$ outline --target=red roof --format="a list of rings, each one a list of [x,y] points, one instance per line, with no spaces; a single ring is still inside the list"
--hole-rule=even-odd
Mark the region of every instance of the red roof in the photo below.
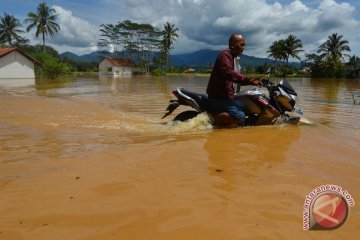
[[[14,51],[17,51],[18,52],[27,58],[31,61],[38,64],[40,63],[35,59],[29,55],[25,53],[19,49],[14,47],[9,47],[7,48],[0,48],[0,58],[1,58]]]
[[[0,48],[0,58],[17,49],[15,48]]]
[[[129,59],[121,58],[117,58],[105,57],[105,59],[106,59],[114,66],[130,67],[134,67],[136,66],[133,61],[132,61]]]

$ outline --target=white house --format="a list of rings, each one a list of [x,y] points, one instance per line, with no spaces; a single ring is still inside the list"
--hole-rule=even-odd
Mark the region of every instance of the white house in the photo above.
[[[131,76],[135,70],[136,66],[130,59],[118,58],[105,57],[99,64],[99,73],[100,75],[119,76]]]
[[[34,65],[39,62],[27,54],[16,48],[0,48],[0,86],[15,86],[30,85],[35,84],[35,80]]]

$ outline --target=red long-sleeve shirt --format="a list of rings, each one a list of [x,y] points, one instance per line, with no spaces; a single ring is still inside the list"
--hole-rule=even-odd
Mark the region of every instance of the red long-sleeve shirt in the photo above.
[[[238,72],[234,71],[234,58],[231,53],[232,52],[228,49],[220,52],[213,67],[208,84],[206,92],[210,98],[227,99],[234,99],[234,95],[235,91],[233,85],[234,82],[242,85],[246,85],[250,83],[250,79],[243,75]]]

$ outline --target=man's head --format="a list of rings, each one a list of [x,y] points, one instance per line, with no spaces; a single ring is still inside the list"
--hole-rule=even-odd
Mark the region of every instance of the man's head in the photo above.
[[[235,33],[231,35],[229,39],[229,48],[234,56],[240,56],[242,53],[244,49],[245,45],[245,39],[242,35]]]

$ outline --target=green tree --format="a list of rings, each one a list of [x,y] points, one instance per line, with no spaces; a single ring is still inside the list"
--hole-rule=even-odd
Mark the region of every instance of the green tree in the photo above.
[[[100,25],[100,33],[101,37],[98,42],[98,46],[107,48],[114,51],[114,52],[130,58],[139,65],[143,72],[150,73],[150,64],[155,62],[161,66],[162,65],[167,70],[169,53],[173,47],[173,43],[178,36],[178,28],[176,28],[174,24],[165,23],[163,32],[149,24],[141,24],[127,20],[122,22],[118,22],[116,25],[110,24],[104,24]],[[160,50],[160,54],[157,56],[153,55],[154,50]],[[120,53],[120,49],[124,50]]]
[[[179,29],[173,24],[171,24],[168,22],[164,25],[164,29],[162,32],[163,39],[162,40],[162,52],[164,53],[165,59],[165,72],[167,72],[168,68],[169,60],[169,56],[170,52],[173,48],[173,44],[177,37],[178,37],[178,33]]]
[[[121,27],[120,24],[112,25],[114,24],[101,24],[100,27],[100,36],[103,37],[99,39],[98,44],[99,47],[104,47],[112,49],[114,52],[118,52],[119,48],[124,45],[124,40],[123,35],[121,31]]]
[[[288,66],[288,62],[290,57],[296,58],[300,60],[299,54],[303,51],[302,46],[301,40],[299,39],[294,35],[290,34],[286,39],[282,39],[277,41],[274,41],[267,52],[269,53],[268,57],[274,58],[275,61],[277,65],[277,69],[279,69],[279,61],[284,61],[284,66],[282,67],[284,74],[290,70],[291,70]]]
[[[268,55],[269,57],[274,59],[276,64],[277,72],[279,68],[279,62],[285,60],[286,58],[285,45],[285,41],[283,40],[277,40],[279,41],[274,41],[267,52],[269,53]]]
[[[306,58],[301,62],[303,68],[310,72],[311,76],[316,77],[318,77],[318,75],[321,75],[320,72],[321,71],[320,66],[321,57],[317,54],[313,53],[307,53],[305,54]]]
[[[269,53],[268,56],[272,58],[277,62],[278,61],[285,60],[286,56],[285,51],[285,44],[284,40],[277,40],[279,41],[274,41],[267,52]]]
[[[303,52],[303,47],[300,39],[299,39],[295,36],[291,34],[284,40],[284,48],[285,54],[284,52],[286,62],[286,66],[288,66],[288,62],[290,57],[297,58],[295,59],[301,60],[301,58],[299,56],[300,52]]]
[[[60,76],[64,74],[68,74],[72,72],[73,69],[68,64],[64,63],[62,63],[60,59],[53,56],[53,55],[46,52],[40,51],[42,52],[37,52],[32,54],[33,57],[38,60],[41,64],[41,65],[36,67],[35,71],[37,76],[41,77],[45,77],[47,79],[55,79]]]
[[[50,46],[46,46],[46,50],[44,53],[42,44],[35,45],[25,45],[21,46],[21,50],[27,53],[40,62],[40,64],[35,66],[35,73],[37,78],[44,80],[55,79],[66,74],[73,72],[76,68],[71,64],[67,61],[63,61],[60,57],[58,53],[54,48]]]
[[[43,51],[43,46],[41,44],[31,45],[26,44],[26,45],[21,46],[21,49],[30,54],[35,54]],[[47,53],[51,55],[56,58],[60,59],[59,52],[58,54],[57,50],[50,46],[46,46],[45,48],[46,52]]]
[[[346,65],[350,68],[350,72],[349,77],[354,78],[354,77],[358,77],[358,73],[360,69],[360,58],[358,56],[354,55],[350,57],[348,63]]]
[[[141,24],[128,20],[122,21],[124,22],[119,22],[115,25],[111,24],[103,24],[100,26],[101,38],[98,42],[98,46],[107,48],[114,51],[114,53],[128,57],[138,64],[142,72],[148,73],[150,70],[150,64],[153,58],[153,50],[160,49],[160,43],[161,31],[149,24]],[[120,53],[120,49],[124,50]]]
[[[345,52],[351,52],[351,50],[348,44],[350,43],[346,40],[342,40],[343,36],[336,33],[331,34],[333,35],[328,36],[328,37],[327,41],[320,45],[317,52],[319,53],[324,57],[332,56],[339,59],[344,59],[345,56],[349,57],[349,55]]]
[[[149,24],[141,24],[133,22],[128,20],[121,23],[121,28],[122,26],[123,31],[121,31],[125,37],[124,45],[124,49],[131,55],[133,60],[139,64],[142,69],[142,71],[148,73],[149,71],[149,65],[153,57],[152,55],[152,51],[159,48],[160,39],[161,34],[160,30],[156,28]]]
[[[45,38],[49,33],[52,38],[54,34],[60,30],[60,26],[56,23],[56,19],[57,17],[55,9],[51,8],[44,2],[43,2],[38,5],[37,9],[37,13],[32,12],[28,13],[27,17],[29,18],[25,19],[25,23],[31,23],[27,26],[26,31],[29,32],[32,28],[36,27],[36,31],[35,36],[37,37],[42,36],[43,46],[43,51],[45,51]]]
[[[340,75],[342,70],[343,70],[343,66],[342,61],[343,61],[345,56],[349,57],[349,55],[345,52],[351,52],[351,50],[349,46],[349,42],[347,40],[343,40],[343,36],[336,33],[331,34],[333,35],[328,36],[328,37],[327,41],[320,45],[317,52],[319,53],[322,59],[322,64],[325,70],[329,72],[329,76],[334,77],[334,76],[338,76]]]
[[[20,36],[19,34],[26,32],[18,28],[22,26],[18,19],[17,19],[13,16],[6,13],[5,12],[3,18],[1,15],[0,20],[0,44],[6,44],[9,46],[20,45],[25,44],[28,40]]]

